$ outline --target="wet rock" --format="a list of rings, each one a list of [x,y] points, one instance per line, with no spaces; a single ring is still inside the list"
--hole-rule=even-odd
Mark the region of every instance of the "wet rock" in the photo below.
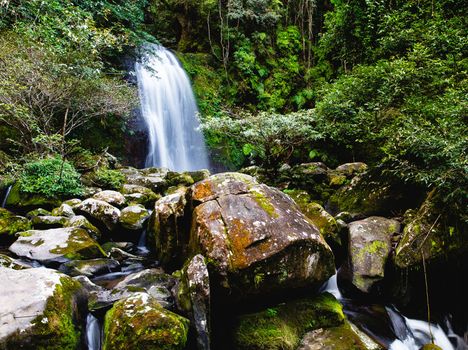
[[[60,267],[60,271],[68,275],[73,276],[83,275],[89,277],[91,277],[103,274],[112,272],[118,270],[120,266],[119,262],[115,260],[102,258],[97,259],[83,260],[76,260],[65,263]]]
[[[162,265],[172,267],[182,263],[185,255],[183,251],[188,242],[188,236],[187,232],[189,223],[186,222],[187,188],[182,188],[174,193],[161,198],[155,204],[148,228],[148,236],[149,246],[156,252],[156,256]]]
[[[134,247],[134,244],[131,242],[107,242],[103,244],[102,245],[103,250],[107,253],[111,253],[110,252],[112,248],[117,248],[126,252],[127,252],[131,251]]]
[[[13,185],[13,186],[7,199],[6,207],[25,210],[25,208],[30,209],[43,207],[44,208],[53,208],[59,206],[61,203],[60,199],[56,198],[50,198],[40,194],[31,194],[20,191],[20,183],[18,182]]]
[[[210,289],[209,272],[204,260],[204,256],[196,255],[186,265],[182,271],[182,276],[177,288],[177,304],[179,309],[189,316],[192,325],[195,329],[197,337],[197,345],[199,350],[209,350],[211,346],[210,336],[211,332],[210,317],[211,317],[210,306]]]
[[[98,240],[101,238],[101,233],[99,229],[97,228],[87,220],[84,216],[80,215],[76,216],[74,216],[68,219],[68,220],[64,226],[65,227],[76,227],[81,228],[87,231],[91,238]]]
[[[32,217],[39,216],[52,216],[52,213],[49,211],[45,209],[41,208],[37,208],[37,209],[32,210],[27,213],[26,216],[27,217],[31,219]]]
[[[194,182],[193,178],[191,177],[190,173],[186,172],[181,173],[177,172],[169,171],[166,175],[166,177],[165,177],[168,187],[172,186],[176,186],[180,185],[185,186],[189,186],[193,184]]]
[[[94,195],[93,198],[99,200],[106,202],[116,207],[120,208],[124,205],[126,201],[124,195],[119,192],[111,190],[105,190],[100,192],[99,192]]]
[[[32,267],[16,259],[14,259],[6,255],[2,254],[0,254],[0,267],[4,267],[18,270],[21,269],[29,268]]]
[[[428,344],[424,345],[421,349],[422,350],[443,350],[442,348],[434,344]]]
[[[80,199],[75,198],[67,200],[62,203],[63,204],[70,206],[73,210],[74,209],[83,201]]]
[[[209,262],[210,275],[214,274],[231,298],[259,295],[267,295],[289,289],[319,286],[334,273],[334,261],[333,254],[318,230],[300,211],[292,199],[280,191],[257,183],[251,176],[235,173],[216,174],[192,186],[191,190],[193,203],[200,203],[193,212],[190,246],[194,254],[199,253],[206,257]]]
[[[36,217],[32,217],[31,222],[34,228],[37,229],[48,229],[64,227],[67,224],[68,220],[66,217],[58,216],[34,216]]]
[[[109,251],[108,252],[109,257],[110,257],[120,262],[127,261],[132,261],[137,262],[142,261],[145,259],[144,258],[127,252],[119,248],[115,247],[111,247]]]
[[[149,218],[150,214],[148,210],[143,207],[145,206],[139,205],[133,205],[122,209],[120,219],[120,223],[123,228],[130,230],[139,230],[143,229],[145,222]]]
[[[126,199],[129,204],[141,204],[145,206],[145,207],[149,207],[153,205],[155,201],[162,197],[157,194],[150,189],[142,186],[125,184],[122,189],[122,193],[123,193]]]
[[[381,217],[370,217],[366,219],[352,222],[348,225],[349,229],[349,259],[340,271],[340,277],[352,283],[356,288],[362,292],[367,293],[376,287],[376,284],[384,278],[385,266],[392,248],[391,244],[393,236],[400,231],[400,224],[398,221]]]
[[[209,177],[210,175],[210,171],[206,169],[202,169],[202,170],[193,171],[189,171],[188,173],[192,178],[194,182],[198,182],[203,180]]]
[[[122,173],[124,173],[126,177],[126,183],[130,185],[136,185],[146,187],[150,189],[156,193],[162,193],[167,186],[166,182],[165,177],[168,171],[167,169],[151,168],[143,169],[140,171],[136,169],[128,168],[130,169],[122,169]]]
[[[443,201],[432,191],[417,211],[409,210],[405,213],[405,226],[400,240],[395,250],[394,262],[400,268],[406,268],[421,265],[423,254],[425,260],[429,262],[445,256],[460,257],[468,251],[468,237],[466,234],[466,224],[455,225],[456,221],[452,220],[452,225],[447,224],[439,203]]]
[[[291,300],[259,312],[240,316],[238,320],[238,325],[234,330],[234,342],[237,349],[247,350],[262,349],[296,349],[300,343],[305,334],[313,330],[342,326],[345,321],[345,317],[343,313],[341,304],[329,293],[325,293],[311,298]]]
[[[0,290],[0,304],[2,308],[0,315],[0,349],[49,349],[53,350],[66,349],[77,349],[80,345],[80,327],[86,312],[86,300],[80,284],[68,277],[46,268],[40,268],[17,270],[0,267],[0,280],[9,282],[3,284]]]
[[[349,177],[355,176],[355,175],[366,171],[368,168],[367,164],[360,162],[354,162],[352,163],[346,163],[339,166],[335,169],[335,171],[343,174]]]
[[[95,221],[110,231],[115,228],[119,220],[121,214],[120,210],[105,201],[90,198],[83,201],[77,208],[77,212]]]
[[[72,207],[70,205],[62,203],[58,208],[53,209],[51,214],[54,216],[73,217],[75,214]]]
[[[20,257],[24,257],[45,263],[56,262],[65,262],[71,260],[76,260],[103,257],[104,253],[98,243],[91,238],[89,236],[85,230],[78,228],[58,228],[60,229],[38,230],[31,230],[20,233],[18,238],[8,249]]]
[[[183,350],[186,344],[188,332],[189,322],[188,320],[165,309],[153,298],[148,293],[137,293],[127,298],[116,303],[106,314],[104,328],[104,337],[103,350],[138,349],[150,349]]]
[[[11,236],[18,232],[24,231],[31,228],[31,224],[27,218],[20,216],[18,216],[4,208],[0,208],[0,240],[4,240],[6,239],[1,237],[4,235],[9,235]]]
[[[165,273],[159,269],[146,269],[132,274],[131,274],[126,277],[114,287],[109,297],[108,301],[115,301],[129,296],[137,292],[143,292],[148,293],[151,297],[156,299],[160,305],[166,308],[170,308],[175,304],[172,295],[171,290],[174,286],[176,282],[175,278]]]

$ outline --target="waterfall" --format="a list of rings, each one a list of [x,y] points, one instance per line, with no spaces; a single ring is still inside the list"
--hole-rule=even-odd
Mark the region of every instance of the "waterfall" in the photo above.
[[[149,148],[145,166],[153,166],[164,167],[177,171],[199,170],[210,167],[202,133],[199,129],[198,114],[198,109],[188,76],[173,53],[160,45],[149,44],[145,49],[145,53],[141,61],[135,64],[135,71],[137,76],[141,106],[141,111],[147,125],[149,137]]]
[[[101,348],[101,328],[99,322],[96,317],[94,317],[90,312],[87,316],[86,323],[86,342],[89,350],[100,350]]]
[[[5,208],[8,198],[9,195],[12,188],[12,185],[11,185],[6,188],[4,196],[0,203],[0,207],[3,208]]]

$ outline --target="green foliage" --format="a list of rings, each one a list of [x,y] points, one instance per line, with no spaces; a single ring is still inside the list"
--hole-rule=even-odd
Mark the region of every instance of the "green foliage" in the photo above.
[[[302,111],[283,115],[276,113],[261,112],[255,115],[245,112],[240,112],[236,115],[230,115],[226,113],[221,116],[208,119],[204,122],[203,127],[210,134],[222,135],[226,138],[234,142],[239,150],[243,154],[250,157],[252,162],[258,162],[268,168],[274,168],[283,163],[289,161],[295,151],[308,149],[310,145],[322,136],[314,129],[314,119],[311,111]],[[214,147],[225,147],[226,144],[219,143],[211,145]]]
[[[80,175],[70,163],[58,157],[53,158],[47,158],[40,160],[27,163],[24,165],[24,169],[20,177],[20,190],[25,193],[34,194],[41,194],[49,198],[79,196],[82,192],[82,187],[80,181]]]
[[[107,189],[119,190],[122,186],[125,181],[125,177],[120,171],[116,170],[112,170],[103,168],[99,168],[96,172],[93,180],[97,186]]]

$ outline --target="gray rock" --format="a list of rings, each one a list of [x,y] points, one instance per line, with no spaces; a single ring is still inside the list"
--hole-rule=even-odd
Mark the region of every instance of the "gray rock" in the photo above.
[[[69,204],[62,203],[59,207],[52,210],[52,215],[54,216],[73,217],[75,214],[73,210],[72,206],[68,205]]]
[[[60,267],[60,271],[72,276],[85,275],[83,276],[91,277],[115,271],[121,267],[118,261],[111,259],[101,258],[96,259],[84,260],[76,260],[65,263]]]
[[[77,208],[77,212],[82,214],[88,217],[93,219],[109,230],[111,230],[115,228],[119,220],[121,214],[120,210],[105,201],[90,198],[83,201]]]
[[[146,221],[150,216],[150,212],[141,205],[133,205],[122,209],[120,219],[120,223],[123,228],[130,230],[142,230]]]
[[[99,192],[94,195],[93,198],[99,200],[106,202],[116,207],[120,208],[124,205],[126,201],[124,195],[119,192],[111,190],[105,190],[100,192]]]
[[[47,229],[58,228],[66,226],[68,220],[66,217],[60,216],[34,216],[36,217],[32,217],[31,222],[34,228],[37,229]]]

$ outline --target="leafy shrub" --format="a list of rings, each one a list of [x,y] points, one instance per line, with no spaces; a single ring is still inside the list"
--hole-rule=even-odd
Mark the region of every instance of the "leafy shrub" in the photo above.
[[[24,169],[20,177],[20,191],[32,194],[42,194],[49,198],[78,196],[82,194],[83,189],[80,180],[80,175],[70,163],[58,157],[53,158],[48,158],[24,164]]]
[[[120,189],[125,181],[125,177],[120,171],[116,170],[112,170],[103,168],[100,168],[96,171],[94,181],[97,186],[107,189],[112,189],[116,190]]]

